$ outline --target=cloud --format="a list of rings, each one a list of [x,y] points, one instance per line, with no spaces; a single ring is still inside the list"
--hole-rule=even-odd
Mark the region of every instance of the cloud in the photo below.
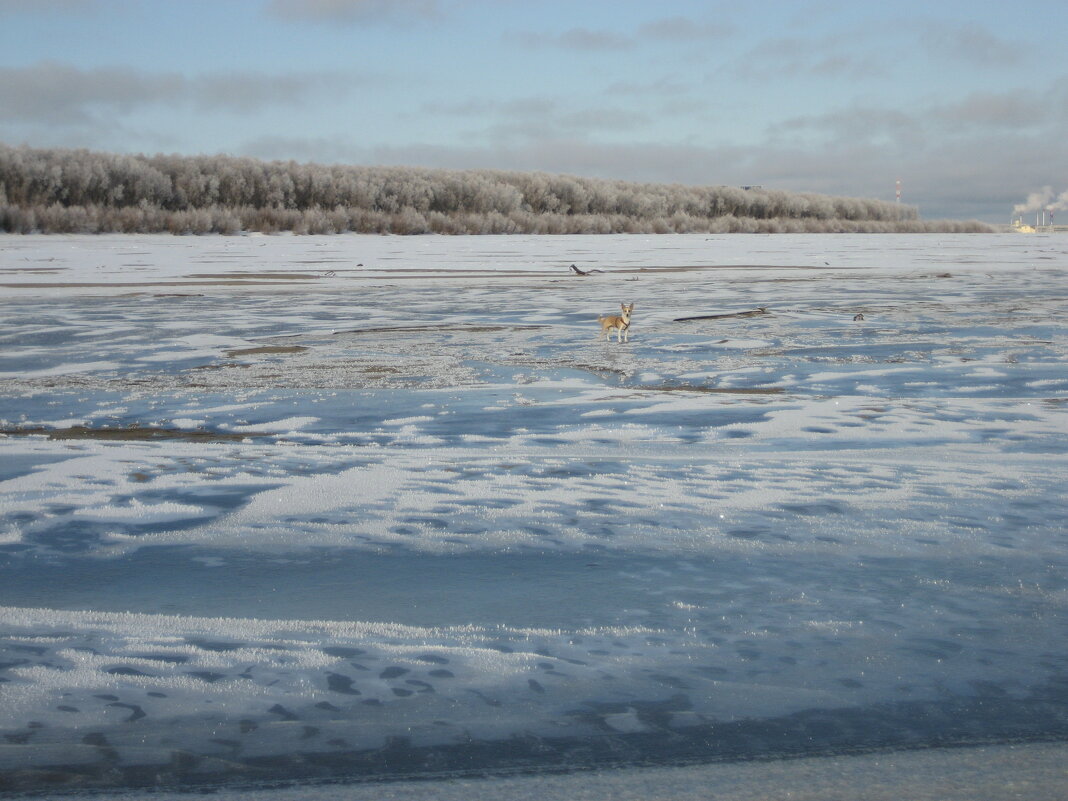
[[[565,136],[594,136],[599,132],[633,131],[652,121],[645,113],[611,105],[572,107],[566,103],[550,97],[533,96],[508,100],[473,99],[452,103],[435,102],[425,104],[421,109],[421,115],[433,114],[460,118],[471,121],[470,137],[484,140],[523,140],[527,141]]]
[[[506,36],[523,46],[533,48],[556,48],[568,50],[597,51],[628,50],[635,46],[634,39],[610,31],[585,28],[573,28],[556,33],[517,32]]]
[[[506,102],[483,99],[469,99],[457,101],[433,101],[425,103],[420,109],[421,113],[426,114],[447,116],[470,117],[494,112],[504,106]]]
[[[5,121],[27,121],[69,125],[89,122],[96,117],[96,111],[128,112],[139,106],[174,101],[185,91],[185,79],[175,74],[147,74],[128,68],[101,68],[86,70],[54,62],[45,62],[29,67],[0,67],[0,114]]]
[[[665,42],[676,44],[726,39],[733,30],[731,26],[720,23],[702,21],[680,16],[656,19],[641,25],[632,33],[626,34],[606,29],[574,28],[552,33],[534,32],[513,32],[505,36],[524,46],[534,48],[552,48],[589,51],[625,51],[650,43]]]
[[[996,36],[984,27],[974,22],[948,23],[928,21],[920,26],[919,40],[931,54],[941,59],[950,59],[964,62],[975,66],[994,67],[1016,66],[1024,61],[1028,51],[1024,45]]]
[[[99,0],[34,0],[30,3],[26,0],[0,0],[0,16],[19,14],[23,15],[60,12],[71,13],[97,10],[100,6]]]
[[[442,4],[439,0],[270,0],[266,7],[267,14],[290,21],[318,23],[331,25],[404,20],[420,20],[436,18],[443,13]]]
[[[301,105],[315,92],[342,92],[353,83],[335,73],[311,73],[279,76],[254,73],[218,73],[189,77],[176,73],[151,73],[127,67],[83,69],[55,62],[43,62],[29,67],[0,67],[0,120],[6,123],[31,122],[59,125],[82,125],[116,114],[127,114],[141,108],[165,104],[188,103],[203,110],[233,113],[246,113],[273,106]]]
[[[611,84],[607,90],[610,95],[644,98],[661,98],[676,97],[687,94],[692,89],[687,84],[673,77],[666,76],[654,80],[644,81],[618,81]]]
[[[736,77],[752,81],[781,80],[801,76],[828,78],[867,79],[884,75],[887,71],[886,65],[876,51],[866,51],[859,54],[849,51],[856,42],[850,37],[825,37],[818,39],[808,39],[797,37],[781,37],[761,42],[735,61],[728,69]]]
[[[726,23],[701,21],[682,16],[674,16],[651,21],[640,26],[637,31],[637,36],[641,39],[649,39],[676,43],[727,39],[734,31],[734,27]]]
[[[231,113],[245,113],[276,106],[304,106],[314,95],[335,96],[346,93],[354,88],[370,85],[371,78],[346,76],[335,72],[324,71],[295,74],[268,75],[249,72],[230,72],[198,76],[187,81],[188,99],[200,108]]]
[[[976,92],[955,103],[949,104],[934,111],[933,116],[951,126],[967,128],[978,126],[995,128],[1003,127],[1016,129],[1044,124],[1049,121],[1051,107],[1034,93],[1027,91],[1006,92]]]
[[[801,116],[787,119],[769,126],[768,133],[771,142],[809,142],[814,138],[816,142],[835,146],[864,143],[915,149],[922,142],[923,126],[916,115],[892,109],[852,105],[821,114]]]
[[[996,133],[1049,135],[1051,141],[1059,141],[1059,131],[1068,116],[1068,107],[1057,102],[1062,88],[1056,87],[1040,93],[1026,88],[999,92],[976,92],[955,100],[917,105],[906,110],[857,105],[844,106],[825,113],[787,118],[768,127],[768,136],[773,141],[823,141],[831,143],[865,142],[896,146],[903,154],[915,152],[931,141],[955,142]]]

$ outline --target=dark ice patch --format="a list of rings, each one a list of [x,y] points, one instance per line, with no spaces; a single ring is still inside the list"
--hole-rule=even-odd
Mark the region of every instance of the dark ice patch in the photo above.
[[[799,503],[779,504],[778,508],[788,512],[804,516],[819,516],[831,514],[838,515],[846,514],[849,507],[845,504],[829,500],[820,502],[808,503]]]
[[[155,653],[149,653],[145,654],[132,654],[137,658],[173,664],[183,664],[189,661],[189,657],[184,655],[165,654]]]
[[[187,671],[186,675],[199,679],[207,683],[214,683],[222,679],[227,678],[228,675],[210,671]]]
[[[289,710],[280,704],[275,704],[267,710],[269,712],[279,716],[288,721],[298,720],[298,716],[297,716]]]
[[[415,658],[421,661],[433,664],[437,664],[441,665],[448,664],[450,660],[444,657],[434,654],[424,654]]]
[[[327,673],[327,686],[330,691],[343,694],[352,695],[361,695],[360,691],[353,687],[354,681],[352,678],[336,673]]]
[[[338,646],[328,646],[321,649],[323,653],[335,657],[349,659],[356,656],[361,656],[367,652],[358,648]]]
[[[201,649],[214,652],[228,652],[237,650],[244,647],[244,643],[238,643],[187,638],[186,642]]]
[[[147,716],[140,705],[117,702],[113,702],[108,704],[109,707],[125,708],[131,710],[131,715],[127,718],[125,722],[132,722],[138,720]]]

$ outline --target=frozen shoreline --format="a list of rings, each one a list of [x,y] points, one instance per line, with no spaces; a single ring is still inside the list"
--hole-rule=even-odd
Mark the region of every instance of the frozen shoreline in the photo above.
[[[432,790],[425,781],[363,784],[333,783],[315,786],[221,790],[213,795],[226,801],[281,798],[314,801],[337,799],[344,801],[413,801],[426,798],[431,791],[436,801],[476,801],[506,797],[518,801],[572,801],[577,798],[622,801],[705,801],[711,793],[721,801],[764,801],[771,798],[789,798],[798,801],[896,801],[905,798],[918,801],[1060,801],[1068,784],[1068,746],[1060,742],[965,748],[890,752],[864,755],[656,768],[636,768],[549,775],[453,779],[433,783]],[[154,791],[150,794],[122,793],[114,795],[123,801],[185,801],[188,795]]]
[[[470,626],[430,629],[393,624],[288,620],[202,619],[170,616],[0,608],[1,633],[17,662],[9,673],[23,688],[8,696],[7,719],[34,718],[8,733],[0,754],[0,790],[34,790],[46,784],[89,790],[133,786],[204,786],[248,782],[399,779],[574,770],[632,765],[738,762],[1056,739],[1068,740],[1064,687],[1058,681],[1009,696],[1002,691],[869,703],[833,690],[759,682],[747,688],[722,668],[692,667],[694,658],[715,659],[708,644],[696,646],[668,630],[628,627],[564,630]],[[642,673],[674,685],[658,694]]]
[[[341,234],[332,236],[252,235],[241,236],[99,235],[4,235],[0,235],[0,287],[19,290],[21,294],[107,294],[152,289],[199,288],[222,294],[246,288],[262,293],[272,288],[299,293],[337,290],[385,281],[499,282],[520,279],[561,279],[572,285],[661,276],[670,280],[706,270],[718,279],[787,280],[808,275],[853,277],[857,271],[931,279],[947,272],[1020,271],[1056,267],[1064,235],[1024,237],[1017,234],[752,234],[591,235],[409,236]],[[571,263],[584,270],[605,270],[582,279],[569,271]]]

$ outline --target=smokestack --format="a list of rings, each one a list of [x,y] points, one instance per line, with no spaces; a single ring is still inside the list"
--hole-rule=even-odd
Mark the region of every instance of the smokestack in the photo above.
[[[896,202],[899,203],[901,202],[901,181],[899,178],[896,182]]]

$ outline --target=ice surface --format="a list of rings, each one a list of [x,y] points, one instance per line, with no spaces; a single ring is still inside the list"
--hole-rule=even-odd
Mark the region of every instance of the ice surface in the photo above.
[[[577,799],[612,799],[616,801],[707,801],[710,795],[718,801],[762,801],[785,798],[795,801],[881,801],[1004,801],[1011,798],[1029,801],[1060,801],[1064,798],[1068,753],[1063,743],[928,750],[857,756],[726,763],[664,768],[634,768],[546,775],[542,774],[452,779],[428,784],[424,781],[400,781],[391,783],[261,786],[212,794],[223,801],[274,801],[280,799],[306,801],[421,801],[431,795],[437,801],[495,801],[504,797],[516,801],[573,801]],[[186,801],[188,794],[154,791],[150,794],[122,794],[121,801]]]
[[[1067,239],[1060,236],[884,236],[730,237],[0,237],[0,329],[0,782],[33,790],[50,775],[76,786],[425,774],[760,758],[1068,737],[1068,513]],[[595,316],[636,301],[630,343],[599,341]],[[566,269],[578,262],[605,272],[581,279]],[[45,259],[53,273],[23,270]]]

